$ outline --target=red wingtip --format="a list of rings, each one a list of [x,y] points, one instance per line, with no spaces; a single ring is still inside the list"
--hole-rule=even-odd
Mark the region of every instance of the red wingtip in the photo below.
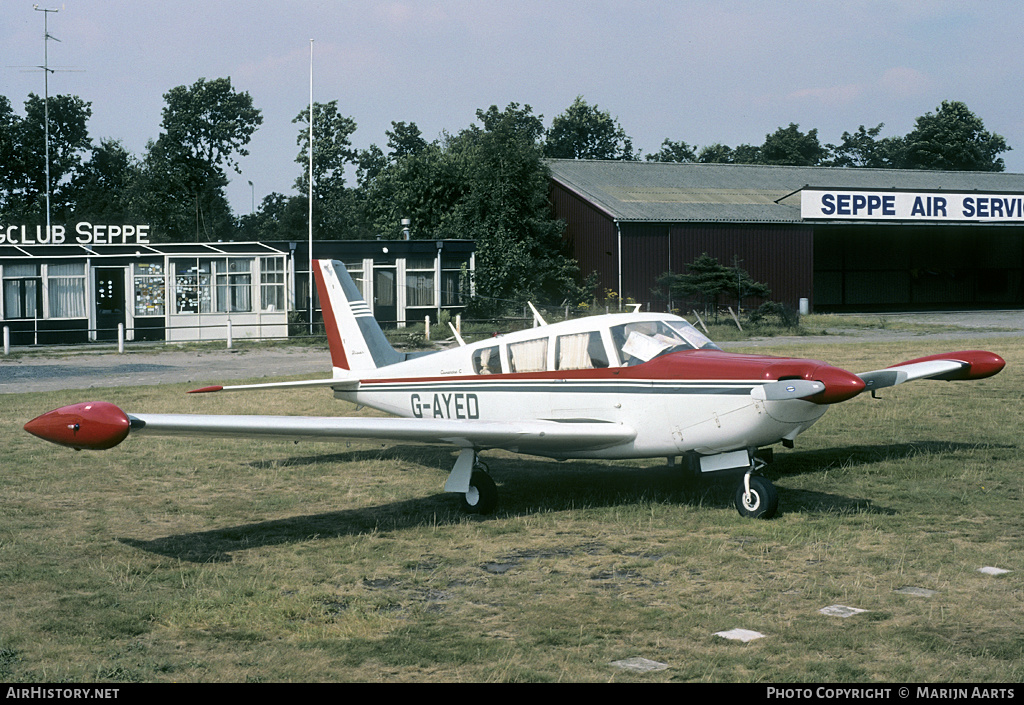
[[[196,393],[204,393],[222,391],[224,386],[215,385],[188,391],[189,394]]]
[[[85,449],[98,450],[107,449],[117,445],[128,435],[130,428],[130,421],[126,413],[116,406],[105,402],[88,402],[63,407],[39,416],[24,425],[26,431],[47,441],[80,450]]]

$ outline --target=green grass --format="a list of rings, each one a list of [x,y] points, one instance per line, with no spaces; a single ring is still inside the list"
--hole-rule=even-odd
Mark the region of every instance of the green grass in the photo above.
[[[1024,427],[1024,339],[993,342],[801,346],[784,349],[861,372],[944,349],[990,347],[1008,359],[1008,368],[996,378],[968,383],[916,382],[837,405],[790,450],[778,449],[768,474],[780,490],[782,514],[770,522],[743,520],[732,506],[732,486],[688,486],[662,462],[557,462],[499,452],[485,454],[503,497],[497,515],[482,519],[463,516],[442,486],[456,455],[448,448],[379,443],[323,444],[131,438],[113,451],[77,453],[43,443],[20,430],[26,419],[60,405],[99,397],[139,412],[360,413],[321,390],[189,397],[185,385],[0,396],[0,433],[5,459],[0,487],[0,679],[6,682],[117,681],[463,681],[1020,682],[1024,676],[1024,636],[1019,629],[1024,596],[1024,526],[1021,522],[1020,430]],[[609,665],[635,655],[668,664],[665,671],[638,675]],[[768,635],[745,645],[712,635],[738,626]],[[848,619],[823,616],[817,610],[836,603],[869,610]],[[905,585],[935,590],[930,599],[895,592]],[[987,564],[1015,571],[997,578],[976,572]]]

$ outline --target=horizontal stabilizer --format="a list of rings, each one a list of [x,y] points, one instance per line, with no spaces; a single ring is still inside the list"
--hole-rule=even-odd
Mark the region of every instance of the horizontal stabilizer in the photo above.
[[[282,388],[294,388],[329,387],[336,390],[356,390],[359,386],[359,380],[355,378],[345,379],[331,378],[333,379],[306,380],[238,385],[229,385],[225,386],[219,385],[205,387],[189,391],[190,394],[205,393],[224,391],[237,391]]]

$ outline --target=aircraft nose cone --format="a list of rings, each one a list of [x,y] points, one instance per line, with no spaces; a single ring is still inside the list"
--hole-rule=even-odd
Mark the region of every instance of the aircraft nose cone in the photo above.
[[[78,449],[102,450],[116,446],[129,434],[130,422],[127,414],[115,405],[104,402],[87,402],[79,404],[62,407],[42,415],[26,423],[23,428],[33,435],[56,444]]]
[[[832,404],[844,401],[858,395],[866,386],[864,381],[856,375],[840,368],[824,365],[813,371],[813,379],[822,382],[826,387],[824,391],[807,400],[823,404]]]

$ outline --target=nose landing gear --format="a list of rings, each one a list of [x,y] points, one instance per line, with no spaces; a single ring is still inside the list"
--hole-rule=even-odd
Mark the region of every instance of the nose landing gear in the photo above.
[[[763,476],[752,474],[766,465],[764,461],[753,457],[751,465],[745,474],[742,482],[737,489],[735,496],[735,506],[742,517],[769,519],[775,516],[778,510],[778,494],[773,484]]]

